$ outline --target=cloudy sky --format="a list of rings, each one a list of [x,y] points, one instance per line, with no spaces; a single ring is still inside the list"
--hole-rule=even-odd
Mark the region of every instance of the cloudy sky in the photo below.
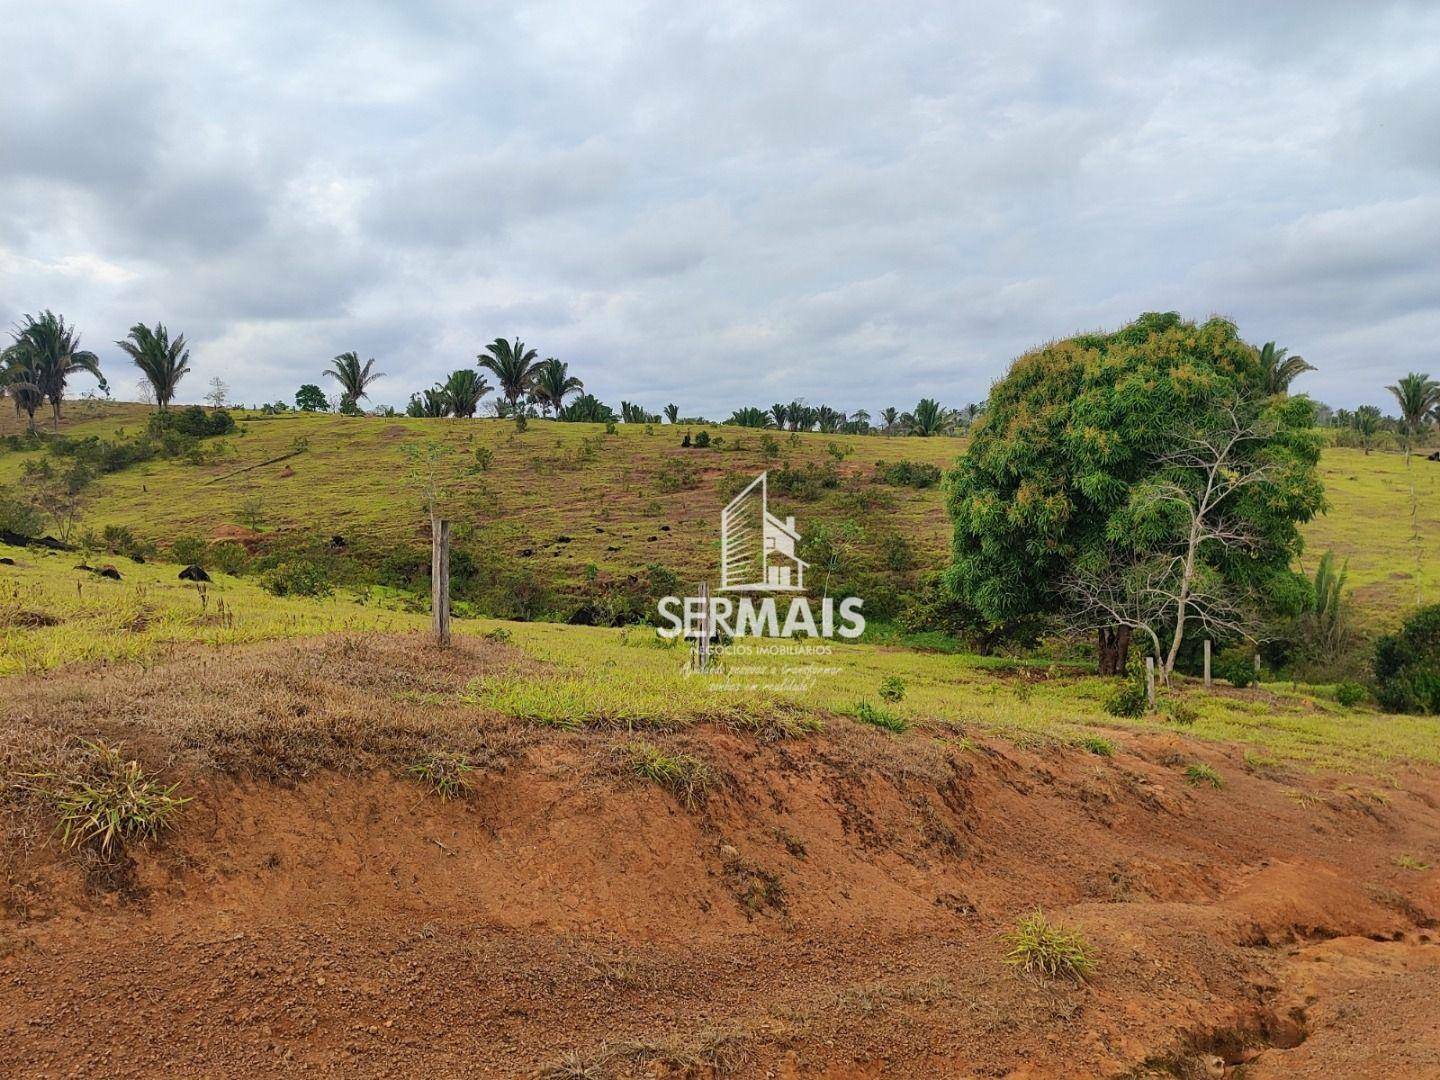
[[[1042,341],[1158,309],[1232,316],[1251,341],[1277,339],[1321,368],[1298,385],[1339,406],[1381,400],[1382,385],[1410,368],[1440,372],[1440,8],[1433,4],[1205,2],[1094,5],[1002,3],[483,4],[428,0],[382,3],[113,4],[0,0],[7,41],[0,105],[0,320],[49,306],[72,318],[109,369],[118,396],[134,396],[135,381],[112,344],[133,322],[161,320],[190,338],[194,371],[181,396],[196,401],[218,373],[242,402],[291,396],[338,352],[354,348],[389,374],[373,396],[398,405],[503,334],[564,359],[601,397],[712,413],[799,397],[847,409],[978,400],[1014,355]]]

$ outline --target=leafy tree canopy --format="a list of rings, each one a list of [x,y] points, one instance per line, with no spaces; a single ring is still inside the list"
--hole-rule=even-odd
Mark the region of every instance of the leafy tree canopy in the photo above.
[[[1175,468],[1172,455],[1191,435],[1234,426],[1237,411],[1258,435],[1237,448],[1237,464],[1262,472],[1261,480],[1238,487],[1221,510],[1227,522],[1247,535],[1243,549],[1210,543],[1199,552],[1206,571],[1241,589],[1277,592],[1302,544],[1298,526],[1324,507],[1323,490],[1316,470],[1320,449],[1309,398],[1270,397],[1259,352],[1239,338],[1235,325],[1220,318],[1197,325],[1173,313],[1147,313],[1115,333],[1088,333],[1050,344],[1019,358],[991,393],[987,409],[975,424],[972,445],[950,475],[949,509],[954,523],[954,560],[947,577],[950,587],[989,620],[1001,623],[1062,608],[1061,581],[1076,567],[1127,552],[1174,550],[1183,516],[1172,515],[1174,503],[1154,497],[1158,487],[1193,486],[1204,474]]]

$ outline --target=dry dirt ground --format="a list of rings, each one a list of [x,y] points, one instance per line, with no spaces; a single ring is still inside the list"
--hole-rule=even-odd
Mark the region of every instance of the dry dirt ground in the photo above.
[[[42,808],[24,797],[7,802],[0,867],[0,1073],[16,1076],[269,1075],[639,1077],[1440,1077],[1440,871],[1440,809],[1440,774],[1401,767],[1383,777],[1327,776],[1244,761],[1240,750],[1165,732],[1115,735],[1116,756],[919,728],[900,738],[832,718],[823,734],[780,741],[713,727],[650,736],[708,761],[719,779],[697,807],[624,773],[615,752],[627,733],[526,729],[457,702],[456,691],[474,674],[526,663],[504,646],[471,641],[441,658],[406,638],[285,643],[190,656],[160,666],[60,674],[10,687],[0,717],[0,765],[56,754],[75,733],[115,737],[194,797],[178,826],[120,871],[98,875],[54,846]],[[1083,931],[1098,951],[1099,969],[1086,984],[1032,980],[1004,964],[1004,932],[1034,907]],[[443,804],[403,774],[405,756],[443,737],[483,762],[469,799]],[[1221,789],[1186,784],[1183,763],[1207,761],[1226,779]]]

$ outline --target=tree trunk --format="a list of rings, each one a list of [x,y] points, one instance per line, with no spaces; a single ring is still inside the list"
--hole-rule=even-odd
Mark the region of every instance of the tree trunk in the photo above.
[[[1115,676],[1124,674],[1131,640],[1132,628],[1127,626],[1101,627],[1097,633],[1097,645],[1098,673],[1102,676]]]

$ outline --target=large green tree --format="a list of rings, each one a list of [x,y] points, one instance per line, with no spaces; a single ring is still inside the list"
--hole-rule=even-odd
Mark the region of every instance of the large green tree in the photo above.
[[[493,373],[516,421],[519,428],[524,428],[524,414],[519,405],[519,400],[532,390],[540,363],[535,350],[527,347],[518,338],[511,342],[498,338],[486,347],[486,352],[478,357],[478,365]]]
[[[1258,350],[1241,340],[1233,324],[1218,318],[1197,326],[1173,313],[1148,313],[1117,332],[1085,334],[1048,345],[1019,358],[995,388],[973,431],[973,442],[950,476],[949,508],[954,522],[954,560],[946,579],[955,594],[993,624],[1014,623],[1038,614],[1061,616],[1080,602],[1068,582],[1090,582],[1087,598],[1110,618],[1095,620],[1101,674],[1122,672],[1132,633],[1165,619],[1174,652],[1187,619],[1217,617],[1225,604],[1293,587],[1290,565],[1302,546],[1298,526],[1324,506],[1318,474],[1319,438],[1312,430],[1313,404],[1306,398],[1271,397]],[[1150,644],[1161,653],[1159,632]]]
[[[117,346],[131,358],[152,387],[157,409],[165,412],[173,398],[179,382],[189,371],[189,353],[184,335],[179,335],[172,341],[165,326],[157,323],[153,330],[142,323],[137,323],[130,329],[127,339],[116,342]]]
[[[105,389],[105,383],[96,353],[80,348],[80,334],[60,316],[47,309],[38,316],[25,315],[14,332],[15,341],[27,343],[35,384],[51,405],[54,430],[58,432],[62,405],[70,376],[80,372],[90,373]]]

